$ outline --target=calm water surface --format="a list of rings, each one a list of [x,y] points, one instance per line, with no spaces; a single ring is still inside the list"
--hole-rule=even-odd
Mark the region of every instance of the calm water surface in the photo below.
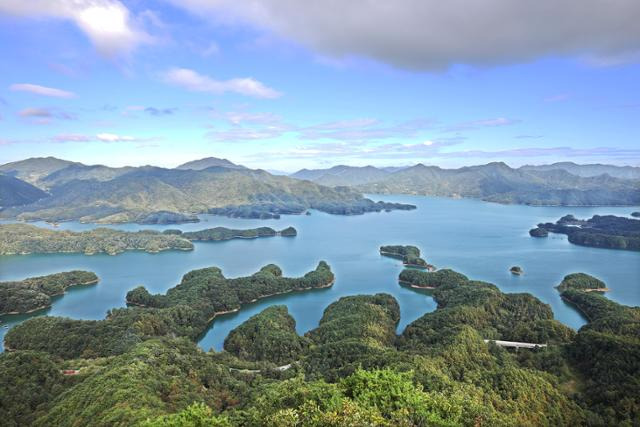
[[[81,319],[102,319],[110,308],[125,306],[126,292],[142,283],[153,293],[163,293],[178,283],[183,274],[193,269],[218,265],[227,277],[251,275],[267,263],[279,264],[286,276],[299,276],[315,268],[319,260],[327,260],[336,276],[336,282],[332,288],[269,298],[244,307],[240,312],[217,318],[200,342],[202,348],[220,350],[227,334],[246,319],[273,304],[285,304],[296,321],[298,333],[303,333],[317,326],[325,307],[342,296],[386,292],[396,296],[401,308],[400,333],[408,323],[437,307],[426,293],[399,286],[396,279],[403,266],[397,260],[381,257],[377,249],[383,244],[412,244],[420,247],[426,260],[440,268],[450,267],[473,278],[494,283],[505,292],[529,292],[552,306],[556,318],[577,330],[586,321],[573,309],[562,301],[554,288],[567,273],[581,271],[594,275],[605,281],[612,290],[607,295],[614,300],[629,305],[640,305],[640,253],[582,247],[570,244],[564,235],[552,235],[544,240],[528,237],[528,230],[537,223],[557,220],[560,216],[571,213],[579,217],[589,217],[595,214],[628,215],[638,207],[610,207],[586,208],[509,206],[464,199],[460,200],[411,196],[369,196],[375,199],[411,203],[418,206],[417,211],[378,213],[347,217],[330,215],[315,211],[309,216],[284,216],[279,220],[250,220],[205,216],[200,223],[163,226],[118,225],[113,227],[126,230],[179,228],[186,231],[221,226],[240,228],[268,226],[278,229],[293,225],[298,231],[298,237],[195,243],[195,250],[190,252],[174,251],[160,253],[128,252],[116,256],[69,254],[0,256],[0,281],[17,279],[75,269],[94,271],[101,278],[97,286],[75,288],[55,300],[52,308],[28,315],[1,317],[0,338],[14,325],[36,315],[66,316]],[[84,230],[96,227],[90,224],[62,223],[60,229]],[[513,265],[521,265],[526,273],[518,278],[507,271]]]

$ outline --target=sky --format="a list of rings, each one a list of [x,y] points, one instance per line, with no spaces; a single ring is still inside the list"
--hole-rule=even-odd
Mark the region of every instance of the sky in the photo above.
[[[0,164],[30,157],[53,156],[88,164],[176,166],[190,160],[211,156],[225,158],[251,167],[290,172],[303,168],[322,168],[338,165],[404,166],[419,163],[451,167],[502,161],[514,166],[562,161],[640,166],[640,2],[636,0],[539,0],[531,3],[508,0],[397,0],[392,2],[364,0],[157,0],[0,0]]]

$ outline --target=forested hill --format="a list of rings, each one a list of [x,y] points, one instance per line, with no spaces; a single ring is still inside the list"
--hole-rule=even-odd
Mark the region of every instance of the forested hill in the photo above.
[[[397,301],[389,294],[346,296],[328,305],[317,327],[300,337],[295,330],[295,322],[284,306],[269,307],[229,333],[223,352],[202,352],[195,344],[210,316],[274,292],[325,286],[334,278],[324,262],[302,278],[283,278],[279,269],[271,264],[249,278],[226,279],[216,267],[186,273],[181,283],[163,295],[151,295],[141,287],[129,293],[127,300],[146,306],[112,310],[105,320],[97,321],[44,317],[31,319],[9,331],[5,341],[12,351],[0,355],[0,414],[5,425],[259,426],[514,426],[635,425],[640,418],[640,396],[637,372],[640,368],[640,313],[637,307],[625,307],[588,290],[598,280],[585,275],[570,275],[559,289],[565,299],[578,307],[590,320],[577,333],[554,319],[550,307],[529,294],[505,294],[492,284],[471,280],[459,273],[420,273],[422,282],[431,284],[438,308],[411,322],[400,335],[395,334],[401,315]],[[499,339],[548,344],[545,348],[510,350],[486,341]]]
[[[258,218],[273,218],[283,214],[299,214],[310,208],[334,214],[359,214],[375,211],[416,208],[414,206],[370,201],[356,190],[345,188],[332,188],[283,176],[274,176],[265,171],[223,167],[211,167],[203,170],[181,169],[166,169],[154,167],[126,168],[108,168],[104,166],[89,166],[74,164],[62,164],[56,159],[47,158],[13,163],[2,167],[19,176],[27,176],[50,193],[47,197],[27,205],[5,209],[0,213],[0,217],[27,220],[43,220],[54,221],[75,220],[106,223],[127,222],[149,222],[158,212],[175,214],[173,222],[190,221],[193,213],[210,213],[237,217]]]
[[[390,171],[371,167],[361,168],[342,166],[324,170],[302,170],[291,176],[329,185],[349,186],[366,193],[431,195],[436,196],[477,198],[493,202],[538,205],[640,205],[640,179],[635,174],[639,168],[622,169],[614,166],[596,168],[595,165],[574,165],[570,168],[562,164],[536,167],[530,166],[514,169],[503,163],[496,162],[478,166],[449,169],[419,164],[396,171]],[[605,172],[610,172],[618,177],[613,177]],[[597,170],[604,173],[594,175]]]

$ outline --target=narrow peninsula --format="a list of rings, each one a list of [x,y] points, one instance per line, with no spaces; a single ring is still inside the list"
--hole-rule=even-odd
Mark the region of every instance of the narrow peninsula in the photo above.
[[[53,297],[61,295],[70,287],[84,285],[92,285],[98,283],[98,276],[91,272],[77,270],[29,278],[19,281],[10,281],[0,282],[0,315],[11,314],[20,314],[27,313],[50,307]]]
[[[424,269],[431,271],[435,271],[435,266],[428,263],[421,257],[420,249],[415,246],[407,245],[404,246],[400,245],[388,245],[380,247],[380,255],[386,256],[402,260],[403,264],[408,267]]]

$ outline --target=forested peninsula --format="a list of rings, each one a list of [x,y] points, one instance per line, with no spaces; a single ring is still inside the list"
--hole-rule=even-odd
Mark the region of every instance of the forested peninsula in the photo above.
[[[238,230],[219,227],[191,232],[183,232],[179,230],[166,230],[162,232],[151,230],[132,232],[106,228],[98,228],[88,231],[77,232],[64,230],[52,230],[28,224],[5,224],[0,226],[0,255],[22,255],[36,253],[83,253],[89,255],[100,253],[114,255],[131,250],[138,250],[154,253],[167,250],[190,250],[194,248],[192,241],[213,241],[228,240],[238,238],[252,238],[276,236],[294,236],[298,233],[292,226],[278,232],[270,227],[263,227],[252,229]]]
[[[229,333],[223,352],[202,352],[194,342],[214,315],[271,293],[326,286],[334,279],[327,265],[321,262],[317,269],[298,279],[282,279],[278,267],[268,266],[248,278],[225,279],[216,267],[188,272],[180,284],[163,295],[151,295],[141,287],[129,293],[127,300],[146,306],[112,310],[104,321],[91,321],[44,317],[31,319],[9,331],[5,342],[12,351],[0,355],[0,409],[5,425],[125,425],[158,426],[206,425],[224,426],[363,425],[397,426],[634,425],[640,418],[637,372],[640,368],[640,309],[615,303],[597,292],[586,292],[595,278],[581,274],[570,277],[561,289],[562,297],[580,309],[590,321],[577,332],[555,320],[550,307],[529,294],[506,294],[490,283],[471,280],[452,270],[420,273],[420,284],[428,284],[439,307],[409,324],[400,335],[395,334],[401,315],[397,301],[388,294],[346,296],[327,306],[318,326],[302,336],[295,333],[295,323],[284,306],[269,307]],[[492,343],[497,340],[544,344],[548,346],[516,351]]]
[[[640,220],[610,215],[595,215],[587,220],[578,219],[571,215],[566,215],[554,223],[542,223],[528,233],[533,237],[546,237],[549,232],[567,235],[569,242],[583,246],[640,251]]]
[[[44,276],[34,277],[29,278],[19,281],[8,281],[0,282],[0,315],[27,313],[50,307],[52,297],[64,294],[67,289],[72,286],[87,285],[92,285],[98,283],[98,276],[91,272],[77,270],[73,271],[52,274]]]

